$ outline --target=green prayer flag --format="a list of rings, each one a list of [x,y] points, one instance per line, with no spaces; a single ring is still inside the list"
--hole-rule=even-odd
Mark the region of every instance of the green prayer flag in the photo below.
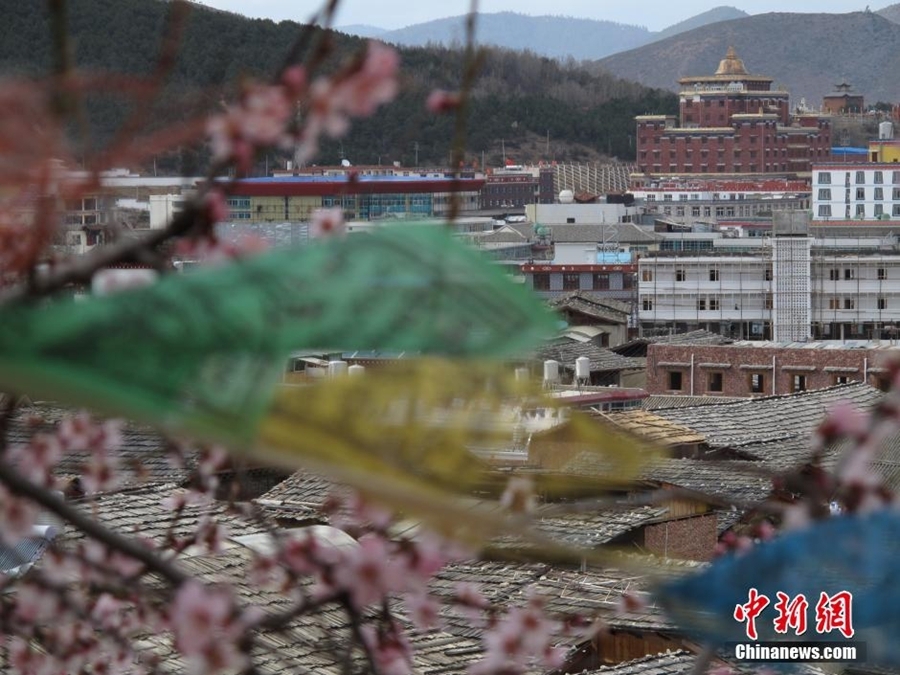
[[[149,287],[104,297],[0,308],[0,387],[9,391],[37,395],[236,443],[253,440],[289,351],[308,348],[377,349],[461,356],[501,357],[514,354],[553,334],[554,321],[538,300],[474,250],[455,240],[444,228],[419,224],[381,229],[372,235],[356,235],[300,248],[281,249],[224,266],[166,277]]]

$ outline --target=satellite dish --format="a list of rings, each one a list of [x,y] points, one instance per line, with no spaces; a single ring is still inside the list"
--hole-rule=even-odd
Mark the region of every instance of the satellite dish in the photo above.
[[[351,165],[350,161],[346,159],[342,159],[341,162],[341,166],[344,167],[350,167]]]

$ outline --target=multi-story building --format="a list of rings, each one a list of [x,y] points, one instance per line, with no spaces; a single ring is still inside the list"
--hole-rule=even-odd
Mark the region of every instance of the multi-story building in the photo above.
[[[638,319],[644,335],[679,333],[702,328],[738,339],[762,340],[849,339],[886,339],[897,337],[900,324],[900,252],[879,252],[881,241],[796,239],[781,246],[768,242],[756,253],[728,254],[712,252],[687,256],[661,252],[647,254],[640,259],[638,274]]]
[[[865,110],[864,96],[852,92],[852,87],[847,81],[843,81],[835,85],[835,90],[823,97],[822,110],[827,113],[844,115],[853,114],[862,114]]]
[[[511,165],[506,167],[492,170],[486,174],[484,184],[481,190],[481,206],[482,210],[514,209],[519,210],[527,205],[538,204],[552,204],[555,198],[554,185],[554,167],[528,167]]]
[[[676,394],[733,397],[758,397],[783,395],[860,382],[885,390],[890,388],[890,374],[885,361],[900,354],[900,347],[890,340],[877,342],[863,341],[846,342],[824,341],[810,342],[806,344],[744,341],[728,345],[650,344],[647,355],[647,390],[652,394]]]
[[[704,179],[673,176],[664,178],[652,178],[636,177],[631,192],[638,201],[643,201],[645,214],[661,217],[668,221],[684,224],[736,221],[760,218],[771,218],[773,212],[785,210],[805,210],[810,208],[809,182],[804,180],[775,177],[757,178]]]
[[[239,222],[299,222],[309,220],[315,210],[320,208],[341,207],[347,220],[370,220],[382,218],[423,218],[444,216],[450,212],[451,202],[456,199],[461,212],[478,210],[484,179],[465,177],[458,178],[442,176],[323,175],[319,176],[300,175],[245,179],[233,182],[228,200],[232,220]]]
[[[772,89],[772,78],[750,74],[733,49],[729,49],[714,75],[682,78],[679,82],[681,88],[679,117],[660,115],[642,115],[637,117],[637,164],[641,173],[651,174],[770,173],[793,174],[810,172],[812,163],[830,159],[831,129],[829,116],[816,113],[790,114],[788,92]]]
[[[900,165],[893,163],[840,164],[830,163],[814,165],[812,179],[812,209],[813,225],[827,225],[849,227],[855,225],[877,225],[879,221],[900,221]],[[898,223],[894,222],[890,226],[896,228]]]

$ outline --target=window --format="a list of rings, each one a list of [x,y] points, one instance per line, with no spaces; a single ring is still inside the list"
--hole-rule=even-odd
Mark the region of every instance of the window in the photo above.
[[[838,375],[834,377],[834,384],[837,385],[846,384],[850,382],[849,376],[843,375]]]
[[[749,376],[749,386],[751,393],[765,393],[765,377],[763,373],[751,373]]]
[[[827,201],[831,199],[831,190],[827,188],[822,188],[824,189],[819,189],[818,194],[818,199]]]
[[[574,290],[578,290],[580,286],[580,273],[563,273],[563,290],[570,291]]]
[[[830,205],[819,205],[818,210],[818,217],[831,217],[832,214]]]
[[[864,201],[865,199],[865,188],[857,188],[856,191],[856,200],[859,201]]]
[[[710,372],[708,379],[708,392],[723,392],[723,380],[724,380],[722,372]]]
[[[709,303],[708,301],[709,309],[714,311],[719,309],[719,300],[720,299],[712,297],[714,298],[709,298]]]
[[[900,216],[900,205],[896,204],[895,203],[892,207],[892,216]]]
[[[848,298],[844,298],[844,309],[847,310],[851,310],[855,308],[855,301],[853,298],[847,297]]]
[[[642,311],[652,311],[653,307],[653,300],[646,297],[642,299]]]
[[[610,288],[610,277],[608,273],[597,273],[593,275],[593,290],[606,290]]]
[[[764,271],[764,280],[767,281],[771,281],[773,278],[773,272],[772,268],[766,268]]]
[[[792,392],[801,392],[806,391],[807,384],[805,375],[794,375],[792,379]]]
[[[706,309],[706,299],[704,298],[698,298],[697,301],[697,310],[701,311],[705,311]]]
[[[900,188],[893,188],[892,191],[892,199],[895,201],[900,200]]]
[[[764,298],[764,309],[770,310],[773,309],[773,293],[767,293]]]
[[[860,219],[864,218],[865,214],[865,205],[863,204],[857,204],[855,213],[857,218]]]
[[[884,212],[884,208],[882,204],[875,204],[874,207],[874,216],[877,218],[883,216]]]
[[[676,269],[675,274],[675,280],[679,282],[682,282],[686,280],[686,271],[683,269]]]
[[[885,280],[887,279],[886,268],[878,268],[877,271],[877,279],[880,280]]]
[[[844,271],[844,279],[847,280],[853,280],[855,277],[855,270],[852,268],[845,268]]]
[[[900,171],[893,171],[892,174],[892,183],[896,185],[900,183]]]
[[[830,185],[832,181],[831,180],[831,172],[820,172],[818,175],[818,184],[825,185]]]
[[[883,172],[881,171],[874,171],[873,178],[873,182],[876,184],[882,184],[883,182]]]
[[[576,221],[574,217],[567,217],[566,222],[568,224],[574,224]]]
[[[719,270],[714,268],[709,270],[709,280],[712,281],[719,281]]]
[[[550,277],[549,273],[535,273],[532,278],[534,290],[549,291],[550,289]]]
[[[877,300],[877,306],[879,310],[882,310],[887,309],[887,302],[886,298],[880,296]]]
[[[653,281],[653,271],[649,269],[645,269],[641,271],[641,282],[649,282]]]
[[[865,182],[865,172],[863,171],[856,171],[855,174],[855,181],[857,184],[861,184]]]
[[[840,299],[836,297],[829,297],[829,309],[833,310],[840,309]]]
[[[668,371],[668,390],[678,391],[682,390],[682,384],[683,376],[682,372],[678,371]]]

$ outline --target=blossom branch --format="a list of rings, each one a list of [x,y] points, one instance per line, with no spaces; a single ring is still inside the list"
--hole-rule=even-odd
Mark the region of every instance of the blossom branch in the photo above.
[[[150,550],[137,542],[108,529],[93,519],[73,507],[51,491],[33,483],[23,477],[6,462],[0,461],[0,481],[13,492],[43,507],[71,524],[77,529],[113,550],[120,552],[144,564],[149,570],[157,573],[177,587],[187,581],[190,577],[175,566],[162,559]]]

